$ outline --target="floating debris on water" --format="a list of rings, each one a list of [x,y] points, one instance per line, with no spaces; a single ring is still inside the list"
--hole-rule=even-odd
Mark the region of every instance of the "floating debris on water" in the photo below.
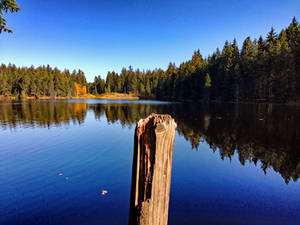
[[[106,190],[102,190],[101,193],[103,195],[105,195],[109,192]]]
[[[65,177],[65,180],[69,180],[69,177]]]
[[[63,173],[58,173],[58,176],[63,176]]]

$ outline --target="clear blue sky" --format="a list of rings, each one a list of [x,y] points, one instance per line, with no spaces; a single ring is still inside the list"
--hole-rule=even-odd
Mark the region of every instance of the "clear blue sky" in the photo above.
[[[53,0],[49,1],[33,0],[17,0],[22,10],[17,13],[6,16],[9,27],[15,30],[13,34],[0,33],[0,63],[14,63],[18,66],[36,66],[49,64],[60,69],[82,69],[85,73],[88,80],[92,82],[94,75],[100,75],[105,79],[107,71],[113,71],[120,72],[121,68],[132,65],[134,69],[139,68],[143,69],[166,68],[169,62],[174,62],[178,64],[191,58],[193,51],[199,48],[204,56],[212,53],[217,47],[222,48],[226,40],[232,41],[235,37],[240,45],[247,36],[258,37],[261,33],[264,37],[273,25],[277,32],[289,25],[294,15],[300,21],[300,0],[294,0],[183,0],[130,0]]]

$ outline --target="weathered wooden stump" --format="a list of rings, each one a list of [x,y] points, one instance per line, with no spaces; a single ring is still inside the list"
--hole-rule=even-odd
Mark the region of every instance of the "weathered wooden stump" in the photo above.
[[[168,220],[169,198],[170,194],[171,174],[173,150],[175,134],[176,124],[170,115],[152,114],[145,119],[141,119],[138,123],[135,130],[134,151],[132,178],[129,225],[167,225]]]

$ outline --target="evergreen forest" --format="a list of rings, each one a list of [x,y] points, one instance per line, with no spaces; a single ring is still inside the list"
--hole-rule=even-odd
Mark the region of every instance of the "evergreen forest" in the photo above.
[[[61,71],[59,69],[48,66],[24,68],[19,68],[12,64],[0,66],[0,95],[20,97],[31,96],[71,97],[77,95],[75,84],[86,86],[88,93],[95,95],[115,92],[120,93],[135,94],[142,97],[163,100],[179,100],[202,101],[215,100],[219,101],[270,102],[300,102],[300,25],[294,17],[289,26],[278,33],[272,27],[265,39],[261,36],[257,39],[246,37],[240,49],[235,38],[232,42],[226,41],[222,50],[218,49],[210,55],[205,58],[201,55],[200,50],[196,50],[190,60],[183,62],[178,66],[170,62],[167,69],[144,70],[129,68],[123,68],[119,74],[113,71],[108,73],[105,80],[99,76],[95,77],[93,82],[87,83],[84,73],[80,70],[71,72],[67,70]]]

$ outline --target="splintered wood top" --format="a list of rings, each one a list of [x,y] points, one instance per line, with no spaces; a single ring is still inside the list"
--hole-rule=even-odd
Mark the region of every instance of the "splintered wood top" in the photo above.
[[[147,118],[139,120],[137,126],[137,135],[139,136],[144,133],[145,133],[146,129],[155,129],[156,134],[157,133],[161,133],[167,130],[168,127],[177,127],[177,125],[174,120],[170,115],[166,114],[159,114],[151,113]]]

